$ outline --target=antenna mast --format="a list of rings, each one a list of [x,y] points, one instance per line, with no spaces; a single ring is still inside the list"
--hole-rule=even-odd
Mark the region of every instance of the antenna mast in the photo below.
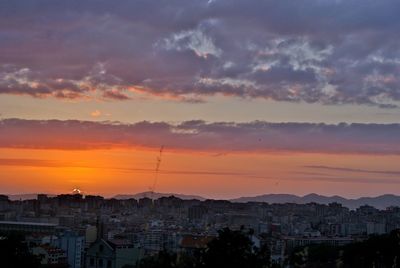
[[[164,150],[164,145],[163,145],[160,147],[159,154],[157,157],[156,162],[155,175],[153,183],[151,187],[150,188],[151,199],[153,199],[153,197],[157,184],[158,180],[158,176],[161,163],[163,150]]]

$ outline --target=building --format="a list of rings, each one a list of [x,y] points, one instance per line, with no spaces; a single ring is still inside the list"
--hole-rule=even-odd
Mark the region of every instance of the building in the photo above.
[[[190,235],[184,235],[181,240],[180,243],[180,250],[186,254],[191,255],[198,251],[206,248],[209,242],[216,238],[214,236],[210,236]]]
[[[197,205],[195,206],[189,207],[188,212],[188,217],[190,221],[198,221],[202,220],[204,216],[205,216],[207,212],[207,208],[205,206]]]
[[[8,221],[0,221],[0,231],[4,231],[7,232],[12,231],[16,231],[28,233],[41,233],[52,234],[56,232],[57,225],[56,224],[46,223],[24,222]]]
[[[143,255],[143,251],[139,248],[135,248],[131,242],[127,240],[121,239],[115,239],[107,241],[109,245],[113,248],[115,255],[115,264],[116,264],[115,268],[121,268],[127,265],[136,266],[134,265],[138,264]]]
[[[145,249],[146,253],[150,255],[158,252],[164,249],[164,231],[160,229],[150,229],[144,233],[143,242],[143,248]]]
[[[142,250],[133,246],[133,244],[128,241],[124,240],[113,240],[109,241],[101,239],[98,240],[89,247],[87,251],[85,260],[87,268],[121,268],[128,265],[135,266],[139,262],[142,257]]]
[[[65,251],[59,248],[50,246],[48,245],[43,245],[36,247],[32,248],[32,254],[37,256],[41,259],[41,263],[42,265],[46,265],[46,267],[51,267],[66,268],[68,267],[66,253]]]
[[[6,210],[10,208],[10,202],[8,196],[4,195],[0,195],[0,211],[2,211]]]
[[[300,247],[312,245],[324,244],[332,246],[341,246],[352,243],[354,239],[350,237],[285,237],[284,239],[286,247],[286,249],[290,252],[294,249],[298,247]]]
[[[96,241],[97,237],[97,228],[98,227],[89,225],[89,226],[86,227],[85,232],[85,242],[87,247],[91,245],[90,244]]]
[[[381,235],[386,233],[386,225],[383,223],[367,222],[366,227],[367,231],[367,235],[376,234]]]
[[[83,236],[80,236],[72,232],[65,232],[59,236],[59,238],[54,241],[53,245],[58,246],[56,247],[60,248],[66,252],[67,260],[68,263],[70,268],[81,268],[82,266],[83,258],[84,246],[85,241]]]

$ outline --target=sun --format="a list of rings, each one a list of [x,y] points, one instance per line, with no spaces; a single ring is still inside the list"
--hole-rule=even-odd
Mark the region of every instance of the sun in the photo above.
[[[82,192],[79,188],[75,188],[72,190],[72,194],[81,194]]]

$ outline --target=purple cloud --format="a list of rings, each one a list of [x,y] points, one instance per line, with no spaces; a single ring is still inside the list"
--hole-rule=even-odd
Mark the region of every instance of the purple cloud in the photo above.
[[[347,124],[343,123],[335,125],[306,123],[272,123],[257,121],[246,123],[190,121],[174,124],[163,122],[149,122],[145,121],[132,124],[124,124],[116,122],[98,122],[69,120],[65,121],[57,120],[39,120],[5,119],[0,121],[0,147],[11,148],[63,149],[70,150],[138,147],[157,148],[163,144],[171,150],[189,150],[215,152],[261,152],[281,151],[302,152],[377,154],[400,154],[400,124]]]
[[[343,1],[311,0],[304,2],[286,0],[276,1],[239,0],[233,2],[229,0],[157,1],[150,0],[120,1],[116,4],[106,0],[73,2],[57,0],[21,1],[4,0],[0,6],[0,93],[30,95],[35,97],[77,98],[97,96],[114,100],[123,100],[131,98],[132,88],[139,88],[141,92],[161,96],[173,97],[178,100],[198,100],[202,97],[218,94],[250,98],[261,98],[284,101],[330,104],[354,104],[373,105],[385,108],[398,107],[400,99],[400,38],[397,33],[400,26],[400,3],[396,0],[353,0]]]

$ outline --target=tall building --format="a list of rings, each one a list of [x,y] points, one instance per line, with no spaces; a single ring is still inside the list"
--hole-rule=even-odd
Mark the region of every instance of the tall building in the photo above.
[[[96,268],[100,267],[107,268],[121,268],[125,266],[135,266],[140,260],[142,256],[142,252],[139,248],[135,248],[131,242],[124,240],[109,240],[99,239],[88,248],[86,255],[86,260],[85,260],[87,268]]]
[[[96,241],[97,237],[97,231],[98,231],[96,226],[92,226],[90,225],[86,227],[85,234],[85,241],[87,248],[91,244]]]
[[[69,231],[68,231],[60,235],[58,239],[54,242],[56,247],[60,248],[66,252],[68,264],[69,264],[70,268],[80,268],[82,267],[83,259],[82,261],[83,255],[84,245],[85,241],[83,236],[80,236],[73,232]]]

